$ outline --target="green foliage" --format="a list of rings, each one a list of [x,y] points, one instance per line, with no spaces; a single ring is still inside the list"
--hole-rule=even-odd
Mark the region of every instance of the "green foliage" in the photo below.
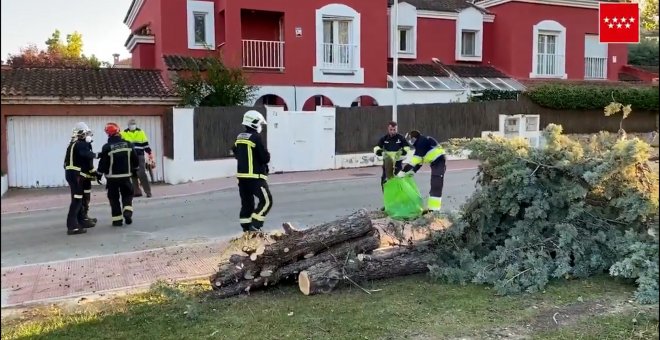
[[[620,102],[625,102],[630,104],[634,110],[639,110],[658,111],[660,103],[659,97],[658,86],[636,87],[590,86],[578,85],[549,84],[545,84],[533,88],[525,93],[532,101],[541,106],[554,109],[565,110],[593,110],[600,109],[607,105],[614,100]]]
[[[479,96],[471,96],[469,99],[470,102],[495,101],[496,100],[518,100],[518,95],[522,92],[518,91],[509,91],[493,89],[487,89],[479,92],[482,94]]]
[[[186,106],[238,106],[244,104],[253,98],[256,88],[248,84],[247,80],[241,68],[231,68],[226,66],[219,57],[208,57],[196,62],[190,61],[188,66],[193,72],[189,75],[180,77],[174,81],[174,85],[178,93],[182,98],[181,105]],[[204,66],[206,72],[203,72],[201,66]]]
[[[499,137],[453,140],[447,150],[458,147],[471,151],[470,157],[482,161],[477,178],[478,189],[467,201],[458,215],[451,218],[453,223],[450,228],[435,233],[433,237],[438,249],[437,260],[431,271],[433,276],[444,281],[464,283],[468,282],[492,284],[500,294],[541,291],[551,279],[585,277],[608,271],[611,275],[637,280],[639,287],[636,294],[641,303],[658,302],[658,176],[648,166],[650,146],[641,140],[603,133],[593,136],[588,143],[580,143],[562,134],[561,126],[550,124],[543,133],[545,146],[533,149],[524,139],[507,139]]]
[[[645,0],[642,7],[641,12],[641,22],[643,27],[647,30],[652,31],[656,31],[659,29],[658,14],[659,7],[658,0]]]
[[[630,65],[651,66],[659,66],[659,44],[657,40],[649,39],[642,39],[639,44],[633,44],[629,45],[628,50],[628,61]]]

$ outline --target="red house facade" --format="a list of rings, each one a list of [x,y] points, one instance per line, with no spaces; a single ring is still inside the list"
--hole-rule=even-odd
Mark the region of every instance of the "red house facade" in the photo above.
[[[394,27],[392,16],[392,0],[343,0],[335,3],[325,0],[312,0],[283,2],[259,0],[230,1],[226,0],[133,0],[124,21],[132,30],[125,45],[132,54],[132,67],[162,70],[166,79],[175,71],[185,70],[179,60],[202,57],[218,51],[227,65],[244,68],[251,83],[259,87],[256,103],[285,105],[289,109],[313,110],[316,105],[392,105],[392,57],[398,52],[399,68],[397,83],[400,104],[463,101],[471,94],[486,89],[520,90],[524,88],[516,79],[616,80],[627,59],[627,45],[598,43],[598,2],[590,0],[484,0],[473,2],[462,0],[400,0],[398,7],[398,27]]]

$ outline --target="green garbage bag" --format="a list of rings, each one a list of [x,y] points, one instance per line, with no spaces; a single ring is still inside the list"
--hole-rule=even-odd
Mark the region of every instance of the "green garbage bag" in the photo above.
[[[423,201],[417,185],[412,176],[406,176],[402,178],[394,177],[388,180],[384,184],[384,192],[383,196],[385,212],[390,217],[398,220],[413,219],[422,215],[423,211]]]

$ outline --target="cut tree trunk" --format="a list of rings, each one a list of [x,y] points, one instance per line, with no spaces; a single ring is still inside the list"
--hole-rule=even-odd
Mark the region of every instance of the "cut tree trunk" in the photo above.
[[[301,270],[306,268],[305,262],[312,265],[318,262],[315,255],[325,252],[335,246],[339,245],[336,249],[341,249],[345,242],[345,250],[354,247],[363,247],[370,248],[374,238],[378,239],[378,234],[374,232],[371,220],[366,210],[360,210],[350,216],[305,230],[296,230],[288,223],[283,226],[285,234],[266,235],[257,246],[243,247],[242,254],[234,254],[226,262],[221,264],[218,272],[210,277],[213,288],[226,293],[219,294],[228,296],[237,294],[245,290],[267,285],[279,281],[281,274],[293,274],[295,270]],[[290,273],[282,268],[290,264],[295,265]],[[371,232],[369,237],[362,237]],[[353,242],[346,242],[358,238]],[[318,257],[325,258],[329,255]]]
[[[216,296],[223,298],[250,292],[250,291],[277,284],[281,281],[292,277],[311,266],[325,261],[342,262],[348,257],[370,252],[379,247],[380,243],[379,234],[377,230],[373,230],[365,236],[336,245],[327,250],[307,259],[291,263],[280,268],[267,267],[260,271],[258,276],[249,280],[243,278],[235,281],[231,284],[220,286],[215,286],[216,291]]]
[[[347,263],[332,261],[321,262],[299,273],[298,281],[301,292],[306,295],[311,295],[327,293],[331,291],[341,282],[345,281],[354,283],[414,274],[428,271],[429,260],[425,242],[424,244],[411,247],[395,247],[377,250],[371,255],[361,254]]]

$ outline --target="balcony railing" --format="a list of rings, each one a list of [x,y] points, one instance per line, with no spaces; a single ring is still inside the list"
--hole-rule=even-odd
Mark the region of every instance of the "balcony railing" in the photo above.
[[[242,40],[242,66],[245,68],[270,69],[284,69],[284,41],[247,40]]]
[[[322,68],[326,70],[345,71],[353,71],[355,68],[355,61],[354,63],[356,45],[350,44],[344,44],[322,43],[322,49],[323,53]]]
[[[539,53],[537,55],[537,59],[536,76],[545,76],[556,77],[564,75],[564,56],[556,54],[551,54]]]
[[[607,63],[607,58],[601,57],[585,57],[585,79],[606,79],[607,77],[606,67]]]

